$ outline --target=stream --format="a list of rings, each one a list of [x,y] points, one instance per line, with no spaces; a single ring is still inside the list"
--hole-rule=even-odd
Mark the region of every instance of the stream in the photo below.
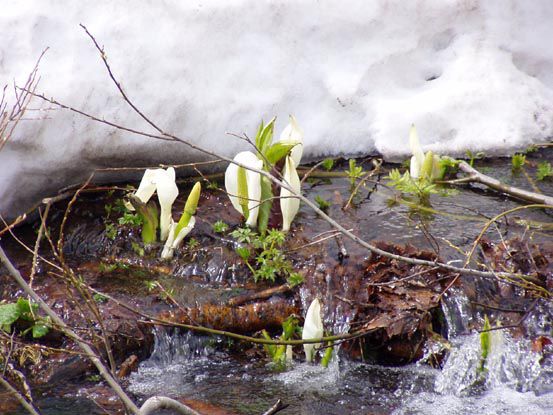
[[[541,353],[536,352],[536,339],[551,338],[553,331],[553,305],[544,299],[508,297],[496,304],[497,308],[523,308],[522,320],[515,330],[496,330],[491,332],[491,350],[487,360],[485,381],[477,374],[480,361],[480,335],[475,331],[481,328],[483,315],[502,318],[500,314],[484,308],[504,287],[493,281],[467,277],[444,296],[442,307],[450,350],[446,359],[437,365],[428,365],[434,351],[428,346],[421,361],[403,366],[384,366],[368,361],[354,361],[343,356],[339,350],[327,369],[295,359],[293,366],[284,372],[274,372],[263,359],[229,352],[226,346],[230,340],[220,337],[210,337],[158,327],[154,330],[154,348],[150,357],[140,363],[138,370],[130,375],[127,389],[141,400],[157,394],[206,402],[234,414],[261,414],[279,399],[289,406],[280,413],[289,415],[326,414],[548,414],[553,413],[553,365],[552,346],[546,343]],[[347,178],[329,180],[315,180],[304,186],[304,192],[311,200],[318,196],[330,201],[329,215],[345,227],[354,229],[364,240],[383,240],[400,244],[408,244],[435,252],[444,260],[456,265],[463,265],[463,258],[457,250],[468,250],[487,220],[497,214],[521,204],[478,186],[463,189],[448,197],[431,196],[433,211],[419,212],[404,204],[389,205],[393,194],[387,187],[368,182],[355,199],[355,207],[345,211],[340,208],[349,196]],[[541,210],[529,210],[516,213],[492,226],[484,235],[492,243],[500,244],[514,238],[548,246],[552,243],[551,214]],[[74,414],[76,404],[83,405],[78,413],[104,413],[86,398],[86,393],[73,392],[61,399],[45,395],[38,401],[45,415]],[[511,174],[509,159],[494,159],[479,165],[486,173],[513,185],[528,187],[526,176]],[[335,334],[349,330],[350,318],[348,311],[327,298],[323,308],[325,327],[332,327]],[[331,228],[306,207],[302,206],[298,219],[304,226],[304,236],[311,239]],[[183,290],[187,283],[181,279],[173,283],[179,289],[176,295],[181,304],[194,303],[198,290],[213,290],[213,297],[219,296],[218,288],[200,284],[195,289]],[[312,296],[325,294],[312,287],[301,287],[300,294],[304,310]],[[364,255],[362,248],[349,241],[344,241],[350,256]],[[339,246],[331,241],[326,244],[327,256],[338,256]],[[538,183],[544,193],[553,195],[553,185],[551,181]],[[542,151],[538,157],[553,159],[553,151]],[[213,269],[219,282],[223,277],[219,265]],[[303,266],[316,267],[322,265],[310,263]]]

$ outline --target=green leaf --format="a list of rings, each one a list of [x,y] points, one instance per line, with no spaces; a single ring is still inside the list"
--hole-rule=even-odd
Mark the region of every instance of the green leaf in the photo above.
[[[48,333],[49,329],[46,325],[42,324],[36,324],[32,326],[32,334],[33,338],[39,338],[44,336]]]
[[[333,349],[333,343],[331,342],[330,341],[327,345],[327,349],[326,347],[325,352],[321,361],[321,365],[325,368],[327,368],[330,361],[332,357]]]
[[[248,187],[247,180],[246,171],[243,167],[239,166],[237,171],[238,181],[238,193],[239,203],[242,208],[243,215],[247,221],[249,216],[248,199]]]
[[[261,144],[261,136],[264,128],[264,124],[262,119],[256,133],[255,140],[255,144],[258,149],[260,148]]]
[[[159,211],[156,204],[152,201],[148,202],[148,204],[144,204],[139,198],[134,195],[130,195],[129,198],[131,203],[137,212],[137,214],[141,217],[143,222],[141,234],[143,242],[146,244],[151,244],[157,240],[157,231],[159,224]]]
[[[334,159],[330,158],[325,158],[321,164],[324,169],[328,171],[332,170],[332,169],[334,165]]]
[[[272,344],[264,344],[263,347],[267,353],[270,358],[273,359],[275,355],[276,351],[276,346]],[[261,332],[262,336],[267,340],[272,340],[272,339],[269,334],[264,328]]]
[[[20,317],[21,313],[20,309],[16,303],[11,303],[7,304],[0,305],[0,326],[9,326],[16,321]]]
[[[491,334],[489,330],[491,329],[490,323],[486,314],[484,317],[483,333],[480,333],[481,352],[481,356],[482,360],[486,360],[489,354],[491,347]]]
[[[284,143],[276,142],[266,151],[265,156],[268,162],[273,165],[289,154],[293,147],[294,147],[300,143]]]
[[[420,177],[428,180],[432,180],[432,173],[434,165],[434,156],[432,152],[433,151],[428,151],[425,156],[425,157],[420,173]]]
[[[38,310],[38,305],[36,304],[30,303],[27,299],[19,297],[17,301],[17,307],[19,308],[20,314],[24,314],[29,313],[29,314],[33,313]]]
[[[239,247],[234,251],[245,261],[247,261],[250,257],[251,255],[250,250],[246,247]]]
[[[189,223],[190,219],[196,212],[197,207],[199,199],[201,192],[201,186],[200,182],[196,182],[191,190],[186,202],[183,212],[175,230],[175,235],[178,235],[182,229],[184,229]]]
[[[261,185],[261,203],[259,208],[258,217],[258,228],[260,233],[264,234],[267,228],[271,209],[273,200],[272,187],[270,180],[267,177],[263,176],[260,183]]]
[[[268,148],[272,142],[273,137],[274,125],[276,118],[277,117],[273,117],[269,123],[262,128],[260,132],[258,131],[258,137],[256,137],[256,145],[261,154],[265,154]]]

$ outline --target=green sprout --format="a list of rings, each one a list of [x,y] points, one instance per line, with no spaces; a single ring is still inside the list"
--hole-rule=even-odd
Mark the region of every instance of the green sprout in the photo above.
[[[362,177],[364,173],[362,166],[357,166],[356,161],[355,159],[349,159],[349,169],[345,171],[350,180],[350,184],[352,187],[355,186],[356,181]]]
[[[330,158],[326,158],[321,162],[321,166],[327,171],[331,171],[334,166],[334,159]]]
[[[110,222],[106,222],[105,227],[105,231],[106,237],[112,240],[113,240],[116,238],[117,234],[117,228],[114,223]]]
[[[327,212],[331,205],[331,203],[324,199],[319,195],[318,194],[315,198],[315,202],[316,202],[320,210],[324,211],[322,212]]]
[[[524,166],[526,163],[526,154],[516,153],[512,156],[511,162],[512,166],[512,170],[513,172],[517,172],[521,170]]]
[[[216,233],[223,233],[227,231],[229,227],[224,221],[220,220],[217,220],[212,226],[213,231]]]
[[[536,174],[536,178],[541,181],[542,181],[548,178],[553,177],[553,169],[550,163],[545,161],[543,162],[538,163]]]

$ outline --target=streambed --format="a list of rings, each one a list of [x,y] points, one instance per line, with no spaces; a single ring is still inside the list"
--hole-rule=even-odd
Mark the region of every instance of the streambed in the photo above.
[[[133,346],[142,363],[126,380],[126,387],[139,398],[160,394],[211,404],[206,413],[260,414],[280,398],[290,406],[281,413],[296,414],[326,413],[331,414],[444,413],[550,413],[553,409],[553,368],[550,344],[535,352],[538,339],[551,339],[552,306],[549,302],[522,295],[521,290],[493,281],[464,277],[444,296],[442,333],[452,343],[449,358],[431,365],[422,362],[405,364],[397,350],[380,350],[368,356],[342,351],[327,370],[303,363],[298,348],[294,367],[285,373],[276,373],[269,368],[261,353],[241,353],[224,338],[208,338],[176,330],[140,325],[146,340]],[[190,236],[210,245],[210,252],[197,251],[177,256],[175,264],[145,261],[124,241],[138,237],[132,229],[111,241],[104,237],[106,193],[84,196],[85,205],[76,205],[66,239],[66,252],[76,269],[107,292],[149,311],[164,312],[173,306],[148,294],[144,282],[154,278],[173,293],[177,302],[183,306],[228,298],[254,289],[240,260],[233,257],[227,236],[214,234],[208,222],[200,223]],[[341,210],[351,194],[348,178],[315,178],[304,186],[304,192],[312,201],[317,195],[330,202],[329,215],[364,239],[411,245],[462,266],[463,257],[458,250],[467,251],[488,219],[520,203],[477,186],[461,188],[459,193],[448,197],[431,196],[431,210],[420,211],[398,200],[393,191],[378,183],[370,182],[360,189],[351,209]],[[332,228],[303,205],[293,233],[306,256],[294,263],[299,271],[320,278],[314,282],[307,281],[298,291],[297,304],[300,314],[314,295],[322,296],[324,303],[325,325],[337,332],[350,330],[351,310],[330,294],[338,277],[345,291],[356,266],[369,257],[364,249],[345,239],[339,244],[334,237],[309,247],[302,247]],[[537,249],[544,260],[550,284],[552,259],[551,215],[541,210],[527,210],[511,215],[486,232],[486,245],[477,253],[479,261],[489,264],[504,251],[529,249],[521,255],[527,258]],[[43,385],[38,404],[46,414],[74,413],[75,402],[87,402],[83,413],[105,413],[98,406],[90,404],[87,397],[95,398],[102,406],[117,410],[116,402],[85,368],[83,374],[50,390]],[[474,330],[481,329],[483,313],[504,325],[513,324],[524,317],[520,326],[495,338],[488,379],[483,385],[474,385],[479,353],[479,339]],[[526,176],[511,174],[509,159],[497,159],[477,165],[491,175],[510,184],[528,187]],[[204,217],[217,217],[232,225],[240,220],[232,211],[204,202]],[[11,240],[9,249],[22,268],[28,260]],[[552,152],[542,151],[528,160],[552,159]],[[32,242],[32,227],[15,231]],[[543,193],[553,194],[551,182],[539,182]],[[428,343],[420,351],[431,361],[432,344]],[[3,299],[17,294],[4,286]],[[381,361],[388,354],[397,357],[391,362]],[[339,257],[344,247],[349,257]],[[197,217],[202,218],[201,202]]]

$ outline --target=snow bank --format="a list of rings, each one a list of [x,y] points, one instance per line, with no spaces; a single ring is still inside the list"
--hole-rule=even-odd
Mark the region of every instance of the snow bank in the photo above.
[[[230,156],[245,145],[225,131],[253,134],[260,119],[279,115],[278,131],[284,127],[287,113],[294,113],[306,133],[305,155],[314,157],[379,151],[387,157],[403,157],[407,151],[407,136],[410,123],[416,123],[424,148],[456,155],[468,149],[502,153],[551,137],[553,126],[553,2],[547,0],[527,2],[502,0],[352,1],[345,2],[225,0],[192,1],[98,0],[93,2],[52,0],[16,1],[2,0],[0,18],[0,81],[23,83],[43,48],[50,47],[40,67],[40,91],[65,103],[130,126],[148,130],[148,126],[125,106],[107,75],[96,50],[78,24],[83,22],[104,46],[113,69],[134,101],[165,129]],[[23,122],[16,135],[0,153],[0,213],[10,216],[29,207],[32,201],[67,184],[84,179],[93,167],[143,165],[161,162],[184,162],[201,158],[183,146],[149,141],[122,133],[62,110],[47,111],[47,119]],[[33,108],[45,108],[49,105],[34,101]],[[29,116],[40,117],[45,113],[35,112]]]

